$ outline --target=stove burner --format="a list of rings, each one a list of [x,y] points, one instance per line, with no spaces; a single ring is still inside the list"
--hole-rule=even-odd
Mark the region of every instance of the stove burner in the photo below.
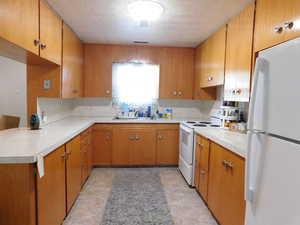
[[[195,124],[197,122],[193,121],[188,121],[185,123],[191,124]]]
[[[201,127],[207,127],[207,125],[203,124],[196,124],[192,126]]]
[[[206,125],[211,124],[211,122],[207,122],[205,121],[203,122],[198,122],[201,124],[208,124]]]
[[[214,124],[210,125],[210,127],[220,127],[220,125],[212,125]]]

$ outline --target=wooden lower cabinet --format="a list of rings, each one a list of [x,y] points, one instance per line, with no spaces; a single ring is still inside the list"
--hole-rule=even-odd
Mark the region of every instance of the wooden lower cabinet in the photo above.
[[[155,152],[156,148],[155,143],[155,130],[151,128],[139,128],[134,130],[134,134],[135,138],[132,143],[130,147],[130,164],[133,165],[155,165],[156,163],[155,157],[156,158]]]
[[[195,185],[197,190],[205,201],[207,202],[208,198],[207,196],[208,192],[208,185],[209,165],[210,145],[210,141],[205,138],[201,136],[197,135],[196,148],[196,165],[195,178],[196,180]]]
[[[157,130],[157,156],[156,160],[158,165],[178,165],[179,151],[179,134],[178,127],[173,125],[168,127],[170,128],[161,128]]]
[[[81,164],[82,162],[81,169],[81,185],[83,185],[89,176],[91,172],[92,166],[92,146],[91,142],[92,136],[92,129],[90,128],[80,134],[81,148]]]
[[[44,169],[45,175],[41,178],[37,175],[37,197],[38,221],[38,225],[57,225],[61,224],[66,215],[66,184],[65,180],[66,176],[65,171],[65,146],[62,146],[44,158]]]
[[[152,128],[132,126],[124,126],[114,128],[114,133],[112,159],[112,165],[122,166],[131,165],[155,165],[155,132]]]
[[[151,165],[178,165],[179,145],[179,128],[178,124],[97,124],[93,126],[92,137],[92,147],[93,149],[92,158],[94,166],[128,166]]]
[[[245,212],[244,189],[244,180],[245,164],[244,159],[231,152],[224,148],[212,142],[211,144],[210,159],[210,164],[208,194],[208,206],[211,210],[214,215],[221,225],[243,225],[244,223]]]
[[[106,125],[96,124],[98,125],[94,125],[92,132],[92,145],[93,149],[92,158],[92,164],[95,166],[110,166],[112,163],[112,145],[113,133],[113,129],[111,125]]]
[[[82,166],[81,153],[81,149],[80,136],[76,137],[66,144],[66,152],[67,156],[66,165],[66,170],[67,192],[67,211],[69,211],[70,210],[78,195],[81,189],[81,180]]]

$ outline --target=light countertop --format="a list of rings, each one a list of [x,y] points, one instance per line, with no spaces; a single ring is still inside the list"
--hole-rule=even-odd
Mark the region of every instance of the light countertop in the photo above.
[[[27,128],[19,128],[0,131],[0,163],[33,163],[37,161],[38,156],[45,156],[55,149],[59,147],[67,142],[95,123],[180,123],[180,120],[163,119],[151,120],[143,119],[121,120],[115,120],[111,118],[93,117],[68,117],[68,118],[51,123],[43,127],[39,130],[31,130]]]
[[[27,128],[19,128],[0,131],[0,163],[34,163],[54,150],[67,142],[95,123],[175,123],[179,123],[184,120],[159,119],[155,120],[136,119],[130,120],[113,120],[112,118],[92,117],[69,117],[52,123],[51,123],[43,127],[39,130],[31,130]],[[246,139],[246,135],[231,132],[216,128],[197,128],[196,132],[206,137],[245,158]]]
[[[218,128],[212,128],[200,127],[195,129],[195,132],[226,148],[240,156],[244,158],[246,158],[247,150],[247,135],[245,134],[238,133]]]

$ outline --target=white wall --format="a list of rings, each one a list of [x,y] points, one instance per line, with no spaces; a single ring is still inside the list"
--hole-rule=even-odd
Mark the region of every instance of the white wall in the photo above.
[[[26,126],[27,110],[27,93],[26,89],[27,85],[26,76],[26,64],[21,63],[4,57],[0,56],[0,115],[4,114],[21,117],[20,126]]]

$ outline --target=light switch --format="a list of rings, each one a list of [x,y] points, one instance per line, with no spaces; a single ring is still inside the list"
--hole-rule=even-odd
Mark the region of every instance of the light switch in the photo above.
[[[51,80],[44,80],[44,89],[50,89],[51,87]]]

